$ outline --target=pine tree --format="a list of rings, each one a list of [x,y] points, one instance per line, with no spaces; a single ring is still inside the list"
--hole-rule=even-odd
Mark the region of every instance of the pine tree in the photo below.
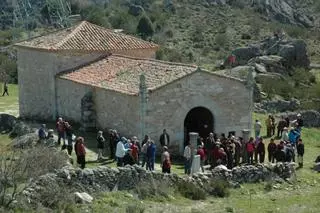
[[[140,19],[137,28],[137,33],[141,35],[143,39],[145,39],[152,36],[154,33],[154,28],[152,23],[150,19],[147,15],[143,15]]]

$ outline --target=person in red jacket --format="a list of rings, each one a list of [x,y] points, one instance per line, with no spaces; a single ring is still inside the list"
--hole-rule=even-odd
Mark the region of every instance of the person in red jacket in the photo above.
[[[204,150],[202,145],[200,145],[198,146],[197,155],[200,155],[200,165],[202,172],[204,172],[204,168],[203,168],[205,161],[206,158]]]
[[[85,159],[86,152],[84,144],[84,138],[82,137],[78,137],[76,141],[75,147],[75,151],[77,156],[77,160],[78,164],[80,164],[81,169],[84,169],[85,167],[86,160]]]
[[[248,157],[247,162],[249,164],[253,164],[253,154],[255,150],[254,138],[252,137],[250,137],[250,138],[246,145],[247,157]]]
[[[137,141],[132,141],[132,144],[130,148],[131,150],[131,155],[133,159],[135,164],[139,164],[138,157],[139,150],[137,145],[136,142]]]

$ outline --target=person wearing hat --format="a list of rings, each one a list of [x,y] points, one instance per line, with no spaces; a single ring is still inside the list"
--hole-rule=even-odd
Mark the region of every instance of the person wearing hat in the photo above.
[[[161,156],[161,162],[162,172],[165,173],[171,173],[171,164],[170,155],[168,151],[168,147],[167,146],[163,146],[163,152]]]
[[[105,143],[105,138],[103,137],[103,133],[102,131],[98,131],[97,138],[97,144],[98,152],[97,161],[99,161],[103,159],[103,151]]]
[[[297,121],[296,119],[297,126],[297,130],[300,132],[304,124],[303,125],[303,120],[300,113],[297,115]]]

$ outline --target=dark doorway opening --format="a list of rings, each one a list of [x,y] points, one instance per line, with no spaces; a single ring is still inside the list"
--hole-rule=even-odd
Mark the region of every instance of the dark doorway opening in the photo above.
[[[210,110],[204,107],[198,107],[191,109],[188,113],[184,121],[184,129],[185,135],[184,140],[185,138],[185,145],[188,140],[189,142],[189,132],[195,132],[199,133],[199,136],[205,139],[207,138],[210,132],[213,132],[214,128],[214,119],[213,115]]]

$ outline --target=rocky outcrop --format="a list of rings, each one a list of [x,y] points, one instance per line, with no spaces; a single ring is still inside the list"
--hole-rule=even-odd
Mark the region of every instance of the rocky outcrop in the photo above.
[[[305,110],[307,111],[291,112],[279,114],[279,116],[288,116],[291,121],[296,119],[297,118],[297,114],[300,113],[302,118],[304,122],[304,126],[307,127],[320,127],[320,112],[313,110]]]
[[[300,104],[299,100],[295,99],[292,99],[288,101],[284,100],[278,100],[268,101],[266,100],[255,104],[255,108],[256,112],[260,112],[262,111],[274,113],[272,112],[280,112],[293,111],[297,110],[300,106]]]
[[[249,64],[255,66],[257,72],[270,72],[285,73],[289,69],[293,67],[300,67],[308,69],[310,66],[310,60],[307,51],[307,47],[306,43],[302,40],[289,40],[279,39],[274,37],[270,37],[258,43],[249,45],[250,46],[235,49],[233,53],[236,57],[236,61],[238,65],[245,65]]]
[[[229,0],[228,3],[234,6],[249,7],[266,16],[270,19],[273,19],[285,24],[290,24],[307,27],[314,27],[314,18],[311,14],[311,11],[304,7],[296,1],[292,0]]]
[[[140,185],[143,184],[158,182],[172,186],[186,181],[190,181],[206,190],[205,185],[208,182],[213,179],[223,179],[233,184],[246,183],[253,183],[266,180],[273,180],[290,178],[294,173],[294,168],[291,164],[285,163],[287,164],[276,164],[269,167],[263,165],[251,166],[252,165],[237,167],[230,170],[223,166],[217,167],[211,171],[207,171],[204,173],[198,173],[190,177],[183,178],[175,174],[166,174],[148,171],[138,166],[128,166],[121,168],[113,168],[102,166],[92,169],[86,169],[82,170],[68,166],[58,170],[54,173],[50,173],[39,177],[36,181],[32,182],[28,188],[24,190],[24,195],[32,202],[43,202],[42,196],[48,192],[52,186],[58,186],[64,190],[68,189],[68,193],[83,192],[91,193],[100,192],[105,192],[117,190],[129,190],[134,189]]]

